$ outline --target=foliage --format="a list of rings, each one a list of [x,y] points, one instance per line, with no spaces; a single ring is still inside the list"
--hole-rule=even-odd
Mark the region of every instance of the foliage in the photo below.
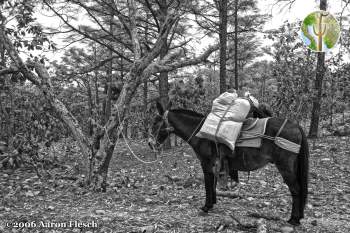
[[[299,25],[295,24],[287,24],[282,26],[279,30],[275,31],[268,37],[275,42],[274,43],[271,50],[271,54],[274,60],[270,67],[271,70],[270,85],[275,86],[274,91],[269,93],[270,103],[277,115],[294,119],[298,121],[307,118],[309,112],[311,101],[315,93],[309,91],[312,90],[315,61],[315,55],[306,50],[298,36],[296,28]]]
[[[64,126],[58,119],[53,117],[50,113],[51,106],[42,97],[35,88],[30,85],[17,84],[12,82],[8,85],[12,85],[11,90],[11,95],[4,95],[1,102],[2,108],[1,107],[2,112],[6,111],[6,114],[0,114],[0,121],[4,123],[7,122],[6,118],[11,111],[12,113],[11,123],[12,127],[10,128],[5,124],[1,124],[0,129],[0,137],[10,145],[9,150],[6,152],[9,160],[8,167],[17,167],[21,165],[26,161],[31,164],[31,158],[38,154],[38,150],[42,147],[50,147],[51,143],[58,140],[61,137],[66,137],[68,133]]]
[[[43,29],[41,25],[37,23],[34,14],[38,7],[40,1],[36,0],[32,1],[20,0],[11,0],[0,3],[0,9],[4,17],[8,19],[7,24],[13,25],[11,27],[7,27],[6,33],[12,37],[14,46],[28,51],[39,50],[43,50],[43,46],[46,45],[48,49],[56,49],[55,44],[50,41],[45,33],[43,33]]]
[[[179,76],[173,84],[171,89],[169,93],[170,98],[176,108],[180,108],[191,109],[198,112],[206,114],[210,111],[212,102],[212,96],[210,95],[210,91],[211,87],[206,86],[205,79],[208,77],[205,77],[205,71],[199,70],[195,77],[184,75],[180,78]]]

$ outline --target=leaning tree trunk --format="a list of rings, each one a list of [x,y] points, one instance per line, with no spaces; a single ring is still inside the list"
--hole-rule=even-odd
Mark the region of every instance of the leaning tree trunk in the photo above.
[[[316,69],[315,86],[315,93],[313,99],[313,103],[311,120],[309,133],[309,137],[313,138],[317,138],[318,136],[318,131],[320,116],[321,109],[322,91],[322,86],[323,80],[325,73],[326,68],[325,67],[325,52],[319,52],[317,56],[317,65]],[[320,3],[320,9],[322,10],[326,10],[327,8],[327,0],[321,0]]]
[[[84,134],[82,129],[79,124],[77,120],[69,111],[65,106],[57,97],[52,90],[50,77],[48,73],[43,64],[39,63],[34,63],[35,72],[39,75],[37,76],[30,70],[28,68],[20,57],[17,51],[14,47],[7,35],[5,33],[4,27],[0,27],[0,41],[4,46],[12,60],[16,65],[16,66],[26,79],[30,80],[34,85],[36,85],[55,110],[58,117],[67,125],[74,137],[77,141],[82,153],[87,156],[90,154],[89,142],[87,137]]]

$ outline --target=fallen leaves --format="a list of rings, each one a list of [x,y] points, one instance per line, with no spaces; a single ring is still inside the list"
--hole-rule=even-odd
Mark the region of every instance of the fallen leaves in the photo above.
[[[104,210],[95,210],[95,213],[98,215],[102,215],[106,214],[106,211]]]
[[[268,232],[345,232],[350,231],[350,190],[349,172],[350,168],[350,145],[345,139],[333,138],[326,138],[315,141],[316,151],[311,147],[309,198],[302,226],[295,228],[285,225],[290,213],[291,196],[276,168],[272,165],[251,173],[249,180],[246,173],[240,172],[241,184],[232,191],[228,191],[226,196],[218,191],[218,202],[210,213],[199,214],[198,210],[205,202],[203,177],[199,162],[189,147],[167,151],[160,155],[160,161],[151,165],[141,164],[124,155],[115,157],[110,166],[107,193],[93,193],[80,186],[81,177],[62,170],[50,171],[53,176],[46,179],[39,179],[33,171],[21,169],[14,172],[5,172],[0,175],[0,193],[4,197],[0,202],[0,219],[4,220],[20,219],[37,220],[45,218],[53,220],[96,220],[99,225],[98,232],[153,232],[255,232],[264,226]],[[144,152],[145,148],[141,147],[135,153]]]
[[[294,231],[294,228],[290,226],[285,226],[281,227],[281,232],[284,233],[290,233]]]

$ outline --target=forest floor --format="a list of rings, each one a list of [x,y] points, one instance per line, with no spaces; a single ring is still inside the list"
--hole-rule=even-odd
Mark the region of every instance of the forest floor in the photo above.
[[[251,173],[248,181],[248,173],[240,173],[241,184],[235,191],[240,198],[218,197],[218,203],[208,215],[202,216],[198,214],[205,198],[202,172],[197,158],[188,146],[179,147],[163,152],[156,163],[144,164],[136,160],[126,149],[124,144],[120,144],[116,149],[117,154],[112,161],[109,173],[109,186],[106,193],[93,193],[77,185],[82,178],[76,161],[80,160],[77,152],[67,152],[64,145],[56,145],[59,155],[70,156],[72,160],[67,159],[65,167],[51,169],[40,180],[33,169],[24,168],[0,171],[0,232],[179,232],[257,232],[256,221],[260,218],[264,219],[268,232],[291,232],[291,228],[286,222],[290,215],[291,198],[287,186],[283,184],[280,174],[272,164]],[[294,228],[292,232],[350,232],[350,137],[326,137],[310,141],[310,174],[309,197],[302,225]],[[154,160],[154,156],[147,147],[139,144],[131,143],[131,147],[145,160]],[[91,228],[77,227],[79,223],[90,224]],[[16,228],[25,222],[28,228]],[[52,224],[51,229],[48,224]]]

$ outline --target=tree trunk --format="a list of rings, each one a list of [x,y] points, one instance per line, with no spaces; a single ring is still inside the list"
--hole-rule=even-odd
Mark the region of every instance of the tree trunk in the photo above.
[[[330,116],[330,126],[333,126],[333,108],[336,103],[335,95],[336,91],[334,77],[331,77],[331,99],[330,114],[329,112]],[[335,76],[338,77],[338,75]]]
[[[148,80],[144,80],[143,85],[143,123],[144,121],[143,130],[143,137],[144,139],[148,138],[149,134],[148,136],[149,123],[147,110],[148,100]],[[149,24],[146,24],[145,32],[144,36],[145,40],[145,43],[148,44],[148,38]],[[151,20],[150,19],[150,17],[147,13],[147,21]]]
[[[169,97],[168,95],[169,89],[168,76],[168,72],[160,72],[159,79],[159,89],[160,101],[162,105],[164,108],[168,105],[169,101]],[[167,1],[164,0],[159,2],[160,6],[160,10],[161,14],[160,19],[160,23],[163,24],[168,13],[168,10]],[[168,39],[164,37],[163,41],[163,45],[160,54],[160,59],[162,59],[167,55],[168,51]],[[168,137],[165,141],[163,145],[164,145],[164,149],[170,149],[171,147],[170,137]]]
[[[309,137],[312,138],[317,138],[318,136],[318,131],[320,116],[321,109],[322,91],[322,85],[325,72],[326,69],[324,64],[325,62],[325,52],[318,52],[317,59],[316,75],[315,80],[315,91],[313,101],[312,113],[309,133]],[[327,0],[321,0],[320,3],[320,9],[322,10],[326,10],[327,8]]]
[[[219,73],[220,79],[220,93],[221,93],[225,92],[227,88],[226,85],[226,60],[227,40],[227,0],[222,0],[220,1],[219,2],[219,10],[220,24],[219,29],[220,49],[220,75]]]
[[[235,72],[234,78],[235,86],[236,90],[239,90],[239,86],[238,67],[238,1],[240,0],[235,0],[234,19],[234,24],[235,24],[234,28],[235,32],[234,33],[234,74]],[[231,75],[230,80],[230,88],[233,88],[233,78]]]
[[[9,108],[6,108],[8,116],[7,122],[8,130],[7,128],[8,151],[11,152],[14,150],[14,145],[13,145],[15,133],[15,112],[14,93],[14,87],[15,83],[12,83],[10,78],[7,74],[8,77],[5,78],[5,86],[6,84],[8,88],[8,92],[10,103]]]
[[[5,122],[6,127],[3,127],[7,129],[3,131],[6,136],[8,142],[11,137],[11,120],[10,118],[12,110],[8,111],[7,110],[6,106],[5,105],[3,109],[1,105],[0,104],[1,109],[5,115],[6,123]],[[0,44],[0,52],[1,56],[0,65],[1,67],[5,67],[6,63],[5,50],[4,46],[1,42]],[[5,86],[9,85],[8,83],[9,81],[7,77],[8,76],[7,74],[3,80],[3,85]],[[11,101],[11,106],[12,104],[12,93],[10,89],[8,92],[10,92],[9,93]],[[1,141],[1,136],[4,136],[2,135],[0,133],[0,139]],[[1,128],[3,126],[1,125],[0,125]]]
[[[161,72],[159,78],[159,86],[160,102],[165,109],[169,102],[169,98],[168,93],[169,89],[168,76],[168,72]],[[167,53],[168,48],[167,47],[167,42],[165,39],[164,44],[160,55],[161,59],[164,58],[164,57]],[[169,149],[171,148],[170,137],[168,137],[165,141],[163,145],[164,147],[164,149]]]
[[[148,82],[146,79],[143,83],[143,109],[144,119],[143,134],[143,138],[147,138],[148,136],[148,126],[149,128],[148,121],[147,110],[148,92]]]
[[[113,82],[112,73],[113,60],[112,58],[108,64],[107,73],[107,91],[105,101],[105,106],[103,120],[103,125],[107,122],[109,118],[111,113],[112,89]],[[109,24],[110,24],[109,31],[110,34],[113,35],[113,19],[114,17],[113,12],[114,12],[112,9]],[[109,50],[109,57],[111,57],[114,55],[113,54],[112,50]],[[112,43],[110,43],[110,46],[113,47]]]
[[[161,72],[159,76],[159,89],[160,101],[164,108],[165,107],[166,107],[169,101],[168,90],[169,92],[168,74],[168,72]],[[160,58],[163,59],[166,55],[168,50],[167,45],[167,40],[163,40],[165,41],[163,43],[166,45],[163,45],[160,55]]]
[[[90,137],[93,135],[93,125],[92,121],[94,117],[93,114],[93,108],[94,110],[93,101],[91,86],[91,83],[90,76],[87,76],[88,79],[86,83],[87,88],[88,100],[88,115],[90,119],[88,125],[88,133]]]
[[[104,128],[105,130],[104,134],[100,141],[100,145],[99,149],[91,162],[93,168],[91,180],[88,181],[88,183],[92,188],[93,190],[100,191],[106,191],[107,183],[107,176],[109,164],[113,154],[114,147],[117,141],[119,135],[124,125],[123,121],[126,114],[128,112],[131,100],[136,90],[140,83],[141,78],[136,70],[132,69],[129,73],[127,79],[125,83],[118,99],[111,113],[111,115]],[[116,127],[120,129],[115,132]]]
[[[94,72],[94,81],[95,97],[95,108],[96,116],[99,116],[101,112],[99,96],[98,83],[98,71],[97,68]],[[94,45],[94,60],[96,64],[97,62],[97,50],[95,44]],[[98,119],[97,117],[96,119]]]

